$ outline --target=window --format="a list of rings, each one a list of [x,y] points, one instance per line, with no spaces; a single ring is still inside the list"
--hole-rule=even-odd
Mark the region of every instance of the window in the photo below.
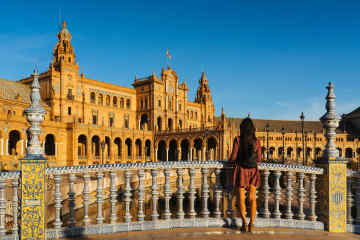
[[[109,119],[109,127],[113,127],[114,119],[115,118],[111,117]]]
[[[117,97],[113,97],[113,106],[116,107],[117,105]]]
[[[106,97],[106,105],[109,106],[110,104],[110,97],[108,94]]]
[[[74,97],[72,93],[72,89],[70,87],[68,90],[67,99],[72,100],[74,99]]]
[[[195,114],[195,120],[197,120],[198,116],[196,115],[198,115],[196,111]]]
[[[129,116],[126,114],[124,118],[124,127],[128,129],[129,127]]]
[[[71,107],[68,107],[68,115],[71,115]]]
[[[126,102],[126,108],[129,109],[130,109],[131,106],[130,99],[127,99]]]
[[[68,95],[71,96],[72,96],[72,89],[69,88],[68,91]]]
[[[179,105],[179,111],[183,110],[182,109],[182,105],[180,103]]]
[[[158,107],[161,107],[161,100],[158,100]]]
[[[103,105],[103,95],[101,94],[99,94],[98,100],[98,104],[101,105]]]
[[[93,124],[96,125],[97,123],[97,116],[95,115],[93,115]]]
[[[90,102],[95,104],[95,94],[93,91],[90,95]]]
[[[124,108],[124,99],[122,97],[120,100],[120,108]]]

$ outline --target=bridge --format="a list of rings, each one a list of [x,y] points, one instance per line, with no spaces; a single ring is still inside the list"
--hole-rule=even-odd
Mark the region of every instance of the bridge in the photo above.
[[[51,239],[85,237],[106,234],[118,234],[122,232],[149,231],[154,233],[169,229],[191,229],[193,235],[201,229],[224,229],[218,231],[234,233],[233,228],[242,224],[237,217],[237,208],[234,193],[225,182],[226,175],[231,173],[233,166],[224,161],[187,161],[134,163],[46,168],[46,160],[42,155],[42,148],[38,137],[41,132],[39,126],[45,114],[39,103],[40,97],[38,79],[34,78],[31,97],[32,104],[25,112],[31,125],[29,129],[30,139],[26,157],[21,160],[21,171],[0,173],[0,239]],[[327,111],[321,120],[326,131],[327,145],[322,157],[316,161],[316,166],[309,166],[269,163],[262,163],[258,166],[262,177],[262,184],[257,193],[258,211],[255,223],[255,227],[265,234],[269,233],[269,228],[292,229],[296,232],[300,229],[315,230],[320,233],[329,232],[360,233],[360,173],[346,169],[346,161],[338,156],[334,140],[338,121],[335,111],[333,87],[329,82],[326,107]],[[105,235],[109,237],[118,235]]]

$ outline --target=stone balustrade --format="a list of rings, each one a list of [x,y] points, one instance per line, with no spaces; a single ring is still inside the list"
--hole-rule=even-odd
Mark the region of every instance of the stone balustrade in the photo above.
[[[347,169],[347,193],[346,197],[347,203],[346,202],[347,208],[347,215],[346,213],[347,219],[347,231],[350,232],[360,232],[360,171],[355,171]]]
[[[232,166],[221,161],[199,162],[159,162],[116,164],[47,168],[46,172],[48,189],[46,195],[46,201],[48,206],[47,221],[47,239],[83,235],[180,227],[212,227],[229,226],[242,223],[237,217],[235,200],[232,191],[228,192],[226,186],[222,186],[222,173],[231,170]],[[324,223],[317,221],[316,210],[316,195],[315,182],[318,175],[323,173],[323,169],[303,166],[263,163],[259,165],[262,177],[262,184],[257,193],[258,211],[256,226],[308,228],[313,229],[324,229]],[[0,174],[0,236],[4,239],[14,239],[17,235],[18,228],[17,221],[13,221],[14,217],[18,215],[18,196],[19,172],[13,172]]]

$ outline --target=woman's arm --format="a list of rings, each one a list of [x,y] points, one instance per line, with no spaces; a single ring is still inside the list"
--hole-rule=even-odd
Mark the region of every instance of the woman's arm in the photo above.
[[[262,162],[262,152],[260,139],[257,139],[256,146],[256,150],[258,157],[258,163]]]
[[[235,137],[233,144],[232,152],[230,156],[229,162],[234,162],[236,160],[239,146],[238,139],[239,138]]]

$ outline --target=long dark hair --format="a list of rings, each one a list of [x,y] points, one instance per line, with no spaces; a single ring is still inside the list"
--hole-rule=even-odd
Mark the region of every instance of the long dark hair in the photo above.
[[[256,146],[256,144],[255,127],[252,120],[248,117],[241,122],[240,127],[240,151],[238,155],[238,158],[242,159],[246,159],[250,157],[253,151],[254,153]]]

